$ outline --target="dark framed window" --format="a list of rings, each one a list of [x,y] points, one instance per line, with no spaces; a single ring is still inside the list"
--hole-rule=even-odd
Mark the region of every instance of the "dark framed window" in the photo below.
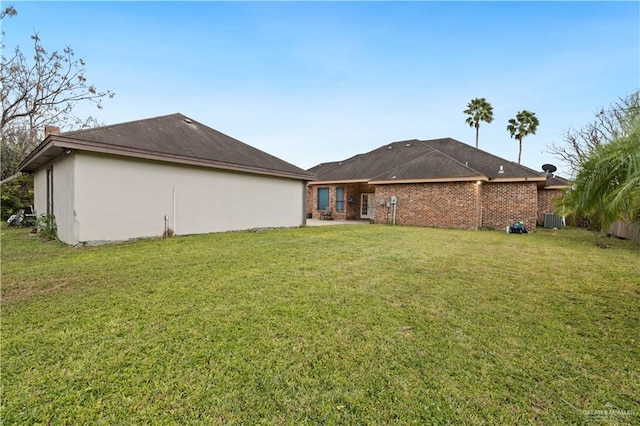
[[[325,210],[328,208],[329,204],[329,188],[318,188],[317,197],[317,209],[320,210]]]
[[[342,187],[337,187],[336,190],[336,211],[339,212],[343,212],[344,210],[344,188]]]

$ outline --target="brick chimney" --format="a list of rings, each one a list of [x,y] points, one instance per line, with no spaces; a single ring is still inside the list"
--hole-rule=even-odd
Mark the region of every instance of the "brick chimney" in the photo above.
[[[44,133],[45,139],[49,136],[54,135],[58,135],[60,132],[60,128],[57,126],[47,125],[46,127],[45,125],[45,129]]]

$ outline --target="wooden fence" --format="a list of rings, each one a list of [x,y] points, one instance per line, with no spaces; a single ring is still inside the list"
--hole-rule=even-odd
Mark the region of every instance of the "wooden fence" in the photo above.
[[[628,222],[616,221],[609,229],[609,234],[619,237],[632,240],[640,244],[640,222],[634,222],[630,223]]]

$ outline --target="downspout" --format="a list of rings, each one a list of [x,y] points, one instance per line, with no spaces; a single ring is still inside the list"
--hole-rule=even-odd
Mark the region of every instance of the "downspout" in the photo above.
[[[478,222],[476,228],[476,230],[482,229],[483,220],[482,199],[482,195],[483,183],[480,179],[476,183],[477,191],[476,196],[477,200],[476,202],[477,218]]]
[[[391,199],[391,203],[393,207],[392,222],[393,225],[396,225],[397,204],[397,198],[396,196],[392,196]]]
[[[395,225],[396,225],[396,219],[397,205],[395,202],[393,205],[393,215],[392,224]]]
[[[302,181],[302,226],[306,226],[307,224],[307,204],[308,182],[306,181]]]

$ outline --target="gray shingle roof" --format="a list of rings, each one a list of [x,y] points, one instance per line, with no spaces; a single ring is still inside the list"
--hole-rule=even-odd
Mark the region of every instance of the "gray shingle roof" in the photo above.
[[[181,162],[248,172],[311,180],[315,177],[304,170],[202,124],[178,113],[164,116],[89,129],[68,132],[49,137],[20,164],[23,171],[33,171],[57,153],[49,151],[49,155],[44,155],[47,148],[60,150],[63,146],[91,151],[108,152],[136,157],[150,158],[174,162]]]
[[[566,188],[570,188],[572,184],[572,182],[566,179],[559,176],[551,175],[546,178],[545,188],[555,188],[559,189]],[[545,175],[544,172],[543,175]]]
[[[463,164],[438,150],[432,149],[432,150],[412,160],[386,172],[372,178],[372,183],[386,181],[405,181],[428,180],[440,180],[444,179],[448,181],[459,180],[476,180],[484,178],[482,174]],[[442,172],[445,168],[447,176],[443,178]]]
[[[521,180],[544,181],[545,177],[535,171],[453,139],[446,138],[430,140],[408,140],[391,143],[368,153],[357,155],[341,162],[324,163],[307,170],[316,174],[319,182],[364,181],[374,183],[394,181],[415,181],[494,180]]]

